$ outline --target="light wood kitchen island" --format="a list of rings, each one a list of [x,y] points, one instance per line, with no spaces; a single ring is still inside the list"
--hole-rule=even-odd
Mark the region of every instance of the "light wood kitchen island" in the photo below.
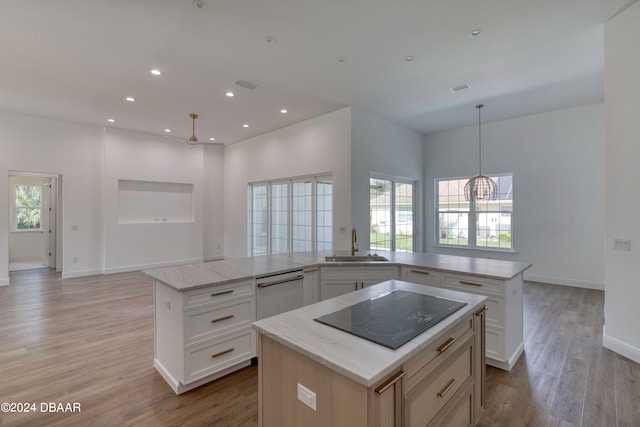
[[[261,426],[356,426],[473,425],[484,409],[484,317],[486,297],[396,280],[389,281],[256,322],[252,325],[259,333],[259,417]],[[315,321],[318,317],[394,290],[398,289],[463,301],[467,305],[415,338],[395,350],[374,343]]]

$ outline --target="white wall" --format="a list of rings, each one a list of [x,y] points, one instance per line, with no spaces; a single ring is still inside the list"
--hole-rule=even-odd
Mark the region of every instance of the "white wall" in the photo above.
[[[370,244],[369,227],[369,180],[372,173],[398,178],[413,180],[418,182],[418,198],[416,202],[418,209],[414,218],[419,221],[422,216],[422,205],[421,182],[423,178],[424,166],[423,162],[424,142],[421,134],[365,111],[353,108],[351,124],[351,194],[352,222],[358,233],[358,246],[361,251],[369,248]],[[421,247],[419,238],[417,251]],[[418,227],[422,228],[421,223]]]
[[[208,260],[221,259],[224,254],[224,228],[223,224],[224,210],[224,148],[221,146],[204,146],[203,166],[204,182],[203,192],[204,214],[204,259]]]
[[[99,128],[0,111],[0,198],[3,206],[8,206],[9,194],[8,172],[13,171],[60,175],[61,199],[57,210],[62,213],[58,230],[63,246],[57,250],[58,260],[62,256],[63,277],[70,277],[136,269],[142,267],[202,260],[204,248],[215,248],[206,254],[214,257],[222,252],[222,212],[219,202],[222,198],[222,148],[191,147],[154,136],[110,128]],[[117,179],[168,182],[182,182],[194,185],[194,222],[190,224],[143,224],[129,225],[117,224]],[[9,284],[8,268],[9,250],[9,208],[0,209],[0,286]],[[204,204],[205,188],[209,202]]]
[[[105,132],[104,205],[105,253],[104,267],[105,273],[134,270],[158,266],[203,261],[203,146],[189,146],[157,136],[111,128],[107,128]],[[193,222],[124,224],[118,222],[118,180],[126,180],[189,184],[193,184],[194,218]]]
[[[550,283],[600,289],[604,289],[604,232],[605,210],[604,175],[604,105],[599,103],[507,120],[482,124],[483,172],[487,174],[512,172],[514,185],[514,227],[513,242],[517,253],[506,253],[451,249],[435,247],[434,182],[435,178],[477,175],[477,125],[427,135],[425,157],[426,231],[426,251],[431,252],[521,261],[534,264],[526,273],[524,278]]]
[[[640,363],[640,336],[637,325],[638,305],[640,298],[640,279],[638,273],[640,262],[640,227],[637,214],[640,210],[640,168],[638,164],[640,159],[640,86],[637,79],[640,74],[640,57],[637,53],[640,42],[640,3],[635,3],[605,25],[605,83],[606,151],[606,190],[607,194],[605,280],[606,285],[604,345]],[[631,239],[631,250],[627,252],[612,249],[614,238]]]
[[[248,256],[247,231],[247,184],[253,182],[323,173],[332,173],[333,181],[334,213],[333,211],[334,229],[333,237],[335,249],[348,249],[350,245],[350,232],[340,233],[340,226],[347,230],[351,230],[351,185],[350,181],[351,143],[351,108],[345,108],[225,147],[224,160],[224,238],[225,255],[239,257]]]
[[[63,206],[62,230],[57,231],[64,233],[63,246],[64,263],[63,268],[66,275],[92,274],[101,272],[101,267],[103,256],[102,204],[101,196],[102,174],[102,151],[103,135],[100,129],[87,126],[5,112],[0,112],[0,195],[0,199],[5,207],[8,199],[8,170],[52,174],[62,174],[64,182],[62,198]],[[8,209],[0,209],[0,284],[8,284]],[[76,254],[79,258],[75,264],[67,254]],[[71,224],[78,225],[78,231],[71,231]]]

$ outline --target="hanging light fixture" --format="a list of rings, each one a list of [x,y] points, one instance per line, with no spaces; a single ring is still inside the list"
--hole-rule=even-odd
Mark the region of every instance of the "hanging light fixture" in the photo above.
[[[497,196],[497,187],[495,181],[489,177],[482,175],[482,163],[481,140],[481,110],[484,105],[479,103],[476,107],[478,110],[478,130],[479,152],[479,174],[469,179],[464,189],[465,201],[496,200]]]

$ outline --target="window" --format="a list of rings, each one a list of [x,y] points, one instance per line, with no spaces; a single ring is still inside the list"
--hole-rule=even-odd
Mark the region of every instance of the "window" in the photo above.
[[[39,230],[41,226],[42,194],[42,187],[37,185],[15,185],[15,230]]]
[[[436,180],[436,204],[437,214],[436,218],[437,244],[443,246],[453,246],[479,249],[512,250],[513,182],[512,173],[490,176],[497,184],[497,199],[492,201],[466,201],[464,197],[464,187],[469,178],[445,178]]]
[[[379,178],[370,178],[370,248],[374,250],[407,251],[414,251],[414,237],[415,231],[413,222],[415,207],[414,200],[415,186],[413,182]]]
[[[332,220],[332,180],[330,176],[309,177],[281,180],[264,183],[249,184],[251,243],[251,255],[275,253],[331,250],[333,233]]]

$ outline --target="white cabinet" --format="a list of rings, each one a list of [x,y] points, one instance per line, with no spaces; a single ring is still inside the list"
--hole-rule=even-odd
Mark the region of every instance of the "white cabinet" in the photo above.
[[[320,268],[316,266],[312,267],[308,267],[303,270],[303,306],[304,306],[320,301]]]
[[[250,324],[256,320],[256,292],[253,280],[240,281],[217,286],[204,287],[185,292],[180,292],[155,279],[155,352],[154,365],[177,395],[238,369],[251,363],[251,359],[256,356],[256,335]]]
[[[420,267],[401,266],[401,280],[409,282],[414,283],[433,286],[440,286],[442,278],[442,274],[438,271]]]
[[[522,275],[518,275],[510,280],[500,280],[459,274],[443,273],[441,286],[445,288],[469,293],[482,295],[487,297],[485,318],[486,324],[485,340],[486,350],[486,363],[502,369],[510,370],[524,350],[523,339],[523,286]]]
[[[350,292],[388,280],[398,278],[398,267],[394,265],[360,265],[358,266],[322,266],[320,274],[320,299],[324,300]]]
[[[487,309],[485,320],[486,324],[485,342],[486,346],[486,363],[502,369],[510,370],[523,351],[523,306],[522,295],[523,283],[521,274],[510,280],[493,279],[457,273],[443,272],[420,267],[401,266],[401,279],[408,282],[441,287],[464,292],[482,295],[487,297],[486,305]]]

